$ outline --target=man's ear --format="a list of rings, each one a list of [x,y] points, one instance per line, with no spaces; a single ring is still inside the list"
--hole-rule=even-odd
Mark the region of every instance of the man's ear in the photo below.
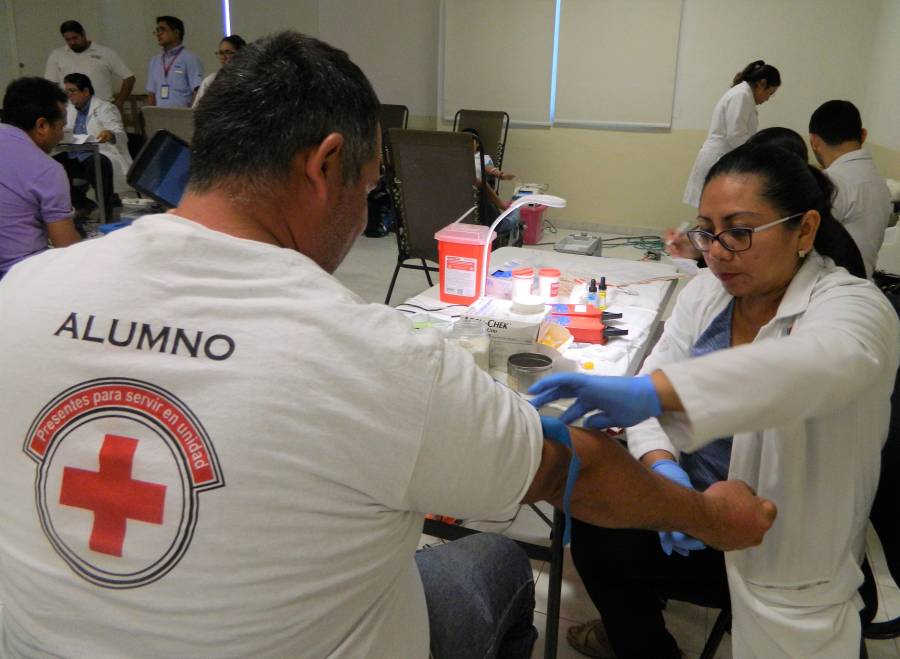
[[[860,142],[861,147],[864,144],[867,138],[868,133],[866,129],[862,127],[861,131]]]
[[[821,138],[817,134],[811,133],[809,135],[809,142],[811,147],[815,152],[821,145]]]
[[[329,186],[337,185],[343,185],[343,173],[341,167],[341,157],[344,144],[344,138],[342,134],[334,132],[326,136],[321,143],[310,149],[305,162],[304,173],[307,183],[312,189],[317,197],[324,200],[328,193]]]

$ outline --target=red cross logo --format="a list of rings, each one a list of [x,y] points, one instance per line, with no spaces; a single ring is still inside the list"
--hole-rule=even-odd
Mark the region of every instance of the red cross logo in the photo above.
[[[64,467],[59,504],[91,510],[95,514],[89,545],[92,550],[121,558],[128,518],[154,524],[163,524],[166,485],[131,479],[134,456],[139,440],[127,437],[106,434],[99,455],[100,468],[98,472],[69,467]]]

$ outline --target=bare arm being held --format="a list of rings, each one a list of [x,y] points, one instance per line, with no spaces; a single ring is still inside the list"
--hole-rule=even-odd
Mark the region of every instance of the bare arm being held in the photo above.
[[[724,550],[736,550],[760,544],[764,535],[775,519],[776,509],[772,502],[758,497],[742,481],[724,481],[713,485],[702,494],[678,485],[653,473],[631,457],[624,448],[604,433],[570,427],[571,439],[583,464],[571,502],[572,515],[586,522],[612,528],[641,528],[668,531],[683,531],[711,546]],[[569,455],[569,450],[558,443],[544,440],[541,465],[523,502],[546,500],[561,508]]]

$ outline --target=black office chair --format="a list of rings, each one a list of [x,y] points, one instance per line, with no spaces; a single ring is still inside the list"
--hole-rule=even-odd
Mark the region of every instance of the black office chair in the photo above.
[[[895,583],[900,584],[900,498],[900,480],[897,475],[900,470],[900,371],[898,371],[891,399],[891,416],[888,436],[882,451],[880,478],[869,519],[880,541],[890,574]],[[884,621],[872,622],[879,609],[875,577],[869,562],[866,558],[862,566],[865,580],[859,590],[864,603],[864,609],[860,612],[863,628],[863,637],[871,639],[891,639],[900,637],[900,616]],[[726,631],[731,629],[731,609],[727,608],[721,611],[715,622],[699,659],[712,659]],[[900,316],[900,292],[892,293],[886,290],[886,294]],[[860,657],[864,659],[868,656],[863,642]]]
[[[379,121],[382,133],[382,169],[378,184],[369,194],[367,199],[368,222],[363,234],[369,237],[380,237],[385,236],[395,227],[395,217],[390,198],[390,181],[393,176],[393,172],[388,144],[387,131],[393,128],[407,129],[409,111],[405,105],[381,104],[379,112]]]
[[[457,132],[467,129],[475,129],[479,135],[485,154],[490,155],[497,169],[502,169],[502,165],[507,142],[509,123],[509,115],[504,111],[470,110],[462,109],[455,114],[453,127],[453,131]],[[499,178],[488,182],[499,192]]]
[[[477,209],[465,220],[469,223],[478,223],[481,192],[476,182],[473,160],[472,139],[470,135],[440,131],[420,131],[395,129],[388,130],[387,142],[393,174],[390,185],[397,227],[398,259],[384,304],[389,304],[399,270],[404,268],[424,271],[429,285],[433,285],[430,273],[439,271],[437,267],[429,266],[427,262],[438,263],[437,243],[433,234],[455,220],[473,206]],[[412,259],[420,260],[421,265],[405,263]]]

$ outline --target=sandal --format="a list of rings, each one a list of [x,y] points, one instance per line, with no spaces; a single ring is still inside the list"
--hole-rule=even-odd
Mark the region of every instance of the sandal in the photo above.
[[[602,619],[597,619],[576,626],[570,627],[567,631],[567,639],[570,645],[581,654],[591,657],[602,659],[614,659],[615,655],[612,650],[604,628]]]

